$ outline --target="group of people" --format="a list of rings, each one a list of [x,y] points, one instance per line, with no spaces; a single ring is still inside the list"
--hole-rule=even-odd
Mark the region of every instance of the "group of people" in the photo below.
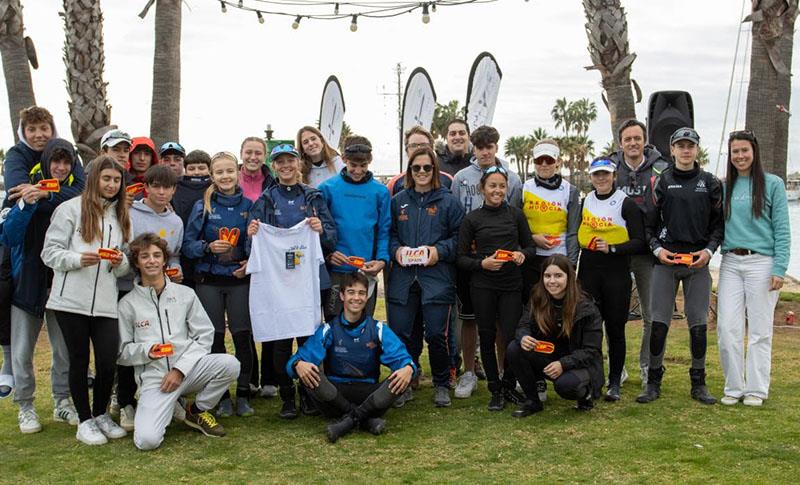
[[[0,370],[0,398],[13,394],[21,433],[40,432],[42,423],[35,410],[34,346],[45,323],[52,350],[53,420],[77,425],[77,440],[95,446],[132,432],[138,449],[158,448],[171,421],[181,421],[211,437],[226,434],[217,417],[254,415],[251,398],[281,396],[280,418],[320,414],[335,420],[325,429],[331,443],[358,427],[380,435],[387,409],[406,404],[420,384],[422,346],[427,343],[435,407],[450,407],[451,397],[470,398],[483,376],[490,392],[489,411],[501,411],[511,402],[520,418],[543,410],[549,380],[558,395],[589,411],[595,400],[619,401],[625,377],[626,325],[634,282],[644,323],[639,360],[643,389],[635,401],[648,404],[660,396],[667,336],[679,282],[683,287],[691,353],[691,398],[708,405],[716,402],[705,382],[708,313],[712,288],[708,261],[720,247],[723,253],[718,290],[718,337],[725,382],[723,404],[761,405],[768,396],[773,312],[788,264],[790,235],[786,196],[780,178],[763,172],[756,135],[746,130],[730,134],[727,177],[724,183],[698,166],[699,134],[688,126],[673,133],[669,160],[647,143],[645,124],[627,120],[618,129],[619,153],[593,160],[588,169],[592,190],[585,194],[560,175],[560,151],[556,140],[540,140],[533,149],[535,174],[524,182],[497,156],[500,134],[489,125],[471,129],[461,118],[448,122],[444,146],[437,153],[431,133],[418,126],[405,133],[407,169],[384,186],[372,176],[372,143],[363,136],[348,136],[340,156],[311,125],[298,130],[296,144],[279,144],[270,150],[262,138],[245,137],[238,153],[187,151],[175,140],[157,148],[151,139],[112,129],[101,138],[101,154],[84,167],[71,143],[58,137],[51,114],[42,107],[22,110],[18,142],[6,155],[5,172],[6,199],[0,219],[3,366]],[[387,322],[373,319],[381,274],[385,284]],[[90,347],[94,353],[93,391],[89,399]],[[608,354],[608,381],[603,364],[603,334]],[[234,354],[227,354],[225,332],[230,332]],[[381,364],[391,370],[381,381]]]

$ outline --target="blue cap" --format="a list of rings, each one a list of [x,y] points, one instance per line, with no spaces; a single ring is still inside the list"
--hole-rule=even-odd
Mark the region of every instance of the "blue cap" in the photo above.
[[[300,158],[300,156],[293,145],[289,144],[279,144],[272,149],[270,156],[270,161],[274,161],[279,155],[284,154],[289,154],[297,158]]]
[[[176,152],[185,158],[186,152],[184,148],[177,142],[168,142],[163,144],[160,148],[159,152],[159,156],[163,157],[167,152],[172,151]]]
[[[588,172],[590,174],[600,171],[605,171],[611,173],[616,172],[616,165],[610,159],[606,158],[599,158],[592,161],[589,167]]]

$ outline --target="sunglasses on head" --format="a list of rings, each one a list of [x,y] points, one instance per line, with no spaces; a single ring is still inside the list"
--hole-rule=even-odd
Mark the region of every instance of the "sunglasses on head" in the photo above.
[[[371,154],[372,149],[370,146],[363,144],[356,144],[345,147],[345,153],[350,154]]]
[[[753,142],[757,141],[756,137],[753,131],[749,130],[738,130],[730,132],[729,137],[729,141],[736,139],[742,139],[747,140]]]
[[[537,165],[543,165],[541,164],[552,165],[558,162],[554,159],[549,157],[542,156],[534,160],[534,164]]]
[[[489,168],[484,172],[484,176],[487,176],[494,173],[499,173],[507,176],[508,173],[507,170],[500,166],[496,165]]]
[[[426,173],[432,172],[433,168],[433,164],[426,164],[424,165],[413,165],[412,164],[411,169],[413,173],[418,173],[422,171]]]

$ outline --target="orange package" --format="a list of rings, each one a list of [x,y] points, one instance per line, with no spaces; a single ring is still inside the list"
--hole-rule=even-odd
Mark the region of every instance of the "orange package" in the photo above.
[[[133,183],[135,184],[128,185],[125,190],[126,190],[126,193],[132,195],[136,195],[144,191],[144,184],[142,183]]]
[[[511,251],[499,249],[500,250],[497,250],[495,255],[495,259],[502,261],[512,261],[513,259],[513,252]]]
[[[596,251],[597,249],[597,239],[599,239],[595,236],[596,237],[592,237],[587,246],[587,250],[588,249],[592,251]]]
[[[534,350],[535,352],[549,354],[553,353],[555,348],[554,344],[550,342],[539,340],[537,340]]]
[[[228,240],[232,246],[236,246],[238,242],[240,236],[240,232],[239,228],[234,228],[229,231],[228,238]]]
[[[170,267],[165,269],[164,273],[169,277],[174,277],[178,275],[180,271],[179,268],[175,267]]]
[[[695,261],[693,255],[686,253],[675,253],[672,257],[673,262],[676,264],[681,264],[689,266]]]
[[[172,343],[165,343],[163,344],[157,344],[153,346],[152,353],[157,356],[167,357],[173,355],[174,351]]]
[[[355,256],[351,256],[347,258],[350,265],[360,269],[363,268],[363,267],[365,263],[365,259],[361,257]]]
[[[230,236],[230,229],[227,227],[221,227],[219,230],[219,239],[224,241],[228,241]]]
[[[50,192],[60,192],[60,184],[58,179],[53,178],[51,179],[44,179],[38,182],[38,186],[39,190]]]
[[[115,259],[119,255],[119,251],[117,249],[109,248],[98,248],[98,254],[102,260],[110,260]]]
[[[561,243],[561,239],[557,236],[553,235],[545,235],[546,240],[552,245],[558,245]]]

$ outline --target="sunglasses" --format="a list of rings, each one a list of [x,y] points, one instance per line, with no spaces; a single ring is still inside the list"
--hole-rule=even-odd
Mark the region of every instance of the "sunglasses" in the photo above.
[[[428,143],[412,143],[407,145],[408,149],[415,150],[421,148],[430,148],[432,144]]]
[[[507,170],[500,166],[496,165],[489,168],[484,172],[484,176],[487,176],[494,173],[499,173],[503,175],[507,176],[508,173]]]
[[[552,165],[558,162],[556,160],[549,157],[546,157],[542,156],[542,157],[535,159],[534,162],[535,165],[543,165],[541,164]]]
[[[415,173],[423,172],[428,173],[432,172],[433,168],[433,165],[429,164],[425,164],[427,165],[412,165],[411,168],[412,172]]]
[[[757,141],[756,137],[753,131],[749,130],[738,130],[730,132],[729,136],[729,140],[740,139],[749,140],[747,141],[755,142]]]
[[[356,144],[345,147],[345,153],[350,154],[371,154],[372,149],[370,146],[362,144]]]

